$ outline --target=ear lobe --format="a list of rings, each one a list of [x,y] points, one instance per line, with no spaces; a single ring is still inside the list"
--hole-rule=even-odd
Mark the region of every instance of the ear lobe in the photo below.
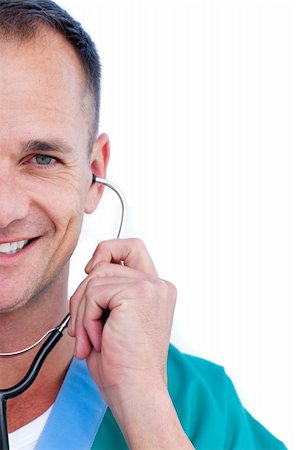
[[[106,171],[109,159],[110,153],[110,145],[108,136],[105,134],[101,134],[97,139],[95,144],[93,148],[90,160],[90,167],[92,174],[101,178],[106,178]],[[88,214],[92,213],[96,208],[102,196],[104,188],[102,184],[94,182],[93,184],[91,177],[86,200],[84,212]]]

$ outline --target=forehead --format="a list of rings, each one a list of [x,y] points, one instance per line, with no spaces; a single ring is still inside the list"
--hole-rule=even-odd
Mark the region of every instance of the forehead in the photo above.
[[[42,129],[47,128],[50,133],[51,128],[56,127],[56,131],[73,134],[79,120],[79,130],[81,135],[84,128],[87,133],[87,121],[85,111],[88,98],[84,73],[75,51],[67,41],[60,35],[52,30],[43,28],[32,38],[23,42],[15,39],[0,39],[0,119],[1,127],[0,134],[11,133],[12,128],[17,133],[31,132],[36,133],[38,128]]]

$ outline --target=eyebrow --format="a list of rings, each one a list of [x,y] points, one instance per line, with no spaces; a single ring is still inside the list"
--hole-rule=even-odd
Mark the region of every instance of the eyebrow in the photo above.
[[[31,140],[27,142],[22,145],[22,152],[26,153],[38,151],[47,152],[57,151],[65,153],[69,153],[73,151],[72,147],[68,144],[62,139],[55,139],[53,140]]]

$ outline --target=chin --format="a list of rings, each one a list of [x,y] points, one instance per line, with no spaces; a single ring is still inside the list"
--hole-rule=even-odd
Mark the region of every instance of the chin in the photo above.
[[[21,290],[17,291],[15,288],[7,289],[0,289],[1,294],[0,301],[0,314],[11,313],[15,312],[30,305],[32,302],[33,298],[32,294],[28,288],[27,291]]]
[[[26,302],[25,301],[21,302],[16,299],[15,301],[3,302],[2,300],[0,303],[0,315],[2,314],[11,313],[16,311],[25,306]]]

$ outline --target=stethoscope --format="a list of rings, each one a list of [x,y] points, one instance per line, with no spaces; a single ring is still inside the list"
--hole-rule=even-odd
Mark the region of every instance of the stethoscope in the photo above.
[[[61,338],[65,329],[67,328],[70,318],[70,314],[68,314],[58,326],[49,330],[36,342],[30,346],[24,349],[12,352],[0,353],[0,357],[11,357],[19,355],[29,351],[38,345],[47,337],[35,357],[29,369],[23,379],[14,386],[4,389],[0,389],[0,450],[9,450],[6,407],[6,401],[21,394],[30,387],[35,380],[45,359]],[[110,188],[118,195],[121,205],[121,219],[117,238],[120,238],[122,234],[126,216],[126,202],[124,196],[118,187],[109,181],[105,179],[100,178],[93,175],[92,182],[98,182]]]

